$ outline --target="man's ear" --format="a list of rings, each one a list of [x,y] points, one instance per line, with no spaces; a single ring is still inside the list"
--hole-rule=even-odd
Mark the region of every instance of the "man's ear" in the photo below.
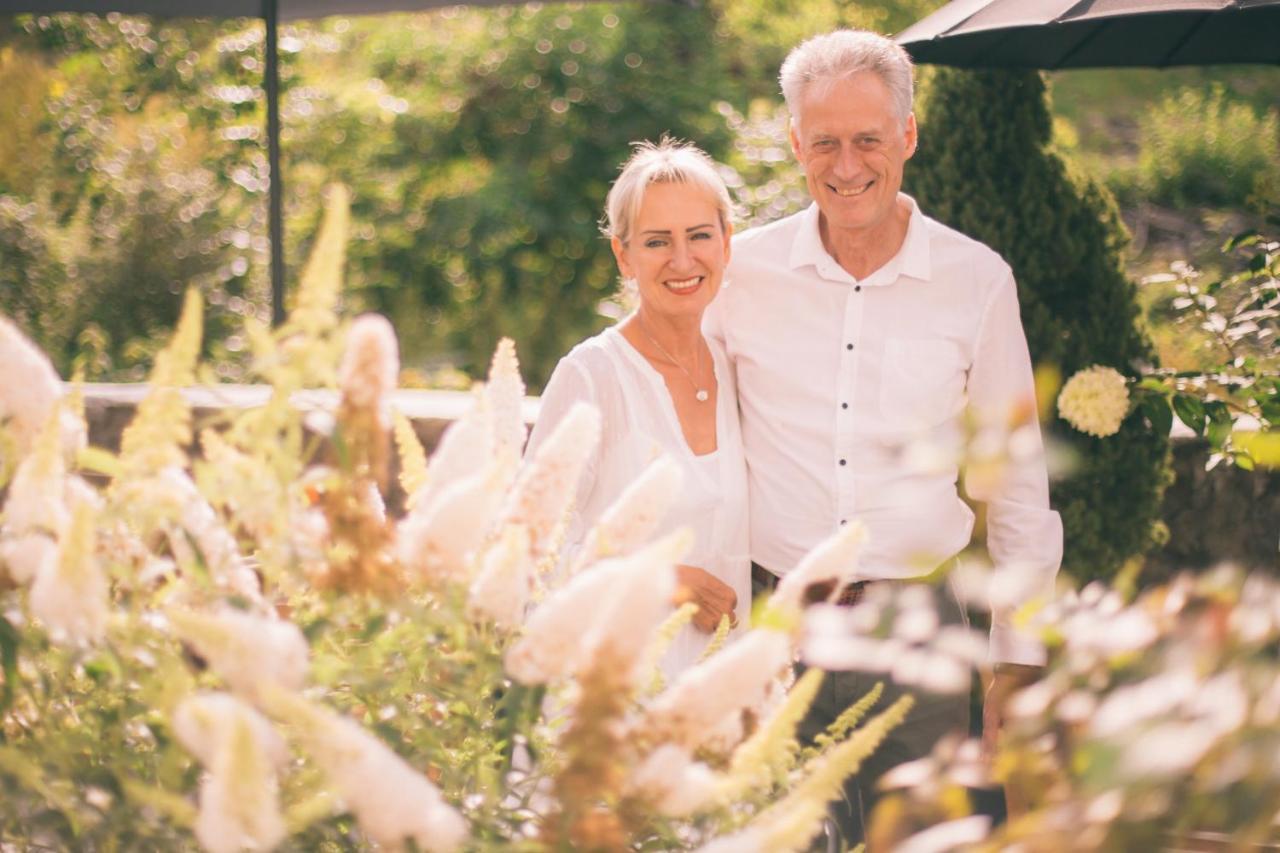
[[[632,277],[630,265],[625,256],[625,246],[617,236],[610,237],[610,245],[620,272],[624,278],[628,278]]]
[[[795,119],[791,118],[788,123],[788,135],[794,157],[803,167],[803,160],[801,154],[801,141],[799,136],[798,129]]]
[[[907,117],[905,130],[906,156],[909,159],[916,152],[918,144],[918,129],[914,111]]]

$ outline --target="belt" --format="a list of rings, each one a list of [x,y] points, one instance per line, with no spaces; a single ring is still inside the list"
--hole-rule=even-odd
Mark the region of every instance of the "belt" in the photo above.
[[[857,581],[844,586],[836,597],[832,598],[834,581],[826,581],[809,585],[805,590],[805,605],[828,601],[841,606],[852,606],[858,604],[863,598],[867,587],[872,581]],[[752,579],[755,584],[767,590],[775,589],[779,581],[778,577],[761,566],[752,562]]]

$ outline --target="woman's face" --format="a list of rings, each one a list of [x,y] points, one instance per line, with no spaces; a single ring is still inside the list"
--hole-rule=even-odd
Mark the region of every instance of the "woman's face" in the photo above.
[[[731,228],[722,227],[714,199],[699,187],[676,183],[655,183],[647,186],[627,244],[614,237],[612,247],[622,274],[637,281],[642,310],[661,315],[699,317],[718,292],[730,254]]]

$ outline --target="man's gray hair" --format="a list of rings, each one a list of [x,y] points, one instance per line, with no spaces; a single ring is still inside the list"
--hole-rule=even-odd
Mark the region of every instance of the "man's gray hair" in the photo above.
[[[898,116],[904,123],[912,111],[913,97],[912,64],[909,56],[903,48],[890,39],[872,32],[846,29],[817,36],[805,41],[792,50],[782,65],[780,73],[781,88],[793,120],[797,115],[799,102],[805,89],[814,82],[840,79],[858,72],[869,71],[878,74],[889,89]]]

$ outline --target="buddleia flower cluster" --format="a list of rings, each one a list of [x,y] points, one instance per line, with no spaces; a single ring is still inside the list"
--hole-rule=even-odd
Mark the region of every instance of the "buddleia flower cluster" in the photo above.
[[[262,406],[201,420],[184,395],[199,373],[202,310],[198,293],[188,293],[174,337],[158,356],[148,391],[116,452],[84,445],[84,419],[76,392],[67,395],[44,357],[6,321],[0,321],[0,349],[29,365],[35,386],[2,386],[5,498],[0,523],[2,714],[0,835],[47,846],[238,849],[378,847],[435,851],[522,848],[803,850],[843,781],[909,711],[909,698],[882,710],[865,703],[816,744],[801,747],[795,731],[822,678],[817,669],[791,683],[806,624],[806,586],[849,581],[864,534],[853,524],[814,550],[783,583],[756,625],[733,632],[724,624],[703,659],[666,683],[657,662],[693,609],[677,605],[675,568],[692,543],[689,530],[659,530],[682,474],[672,460],[659,458],[621,495],[579,547],[561,547],[582,469],[601,438],[599,413],[585,404],[571,410],[534,454],[522,459],[524,386],[511,342],[499,343],[488,377],[430,455],[394,404],[399,348],[390,323],[372,314],[345,323],[337,314],[346,196],[336,190],[289,316],[280,329],[249,328],[253,372],[272,388]],[[33,814],[55,818],[27,828]]]

